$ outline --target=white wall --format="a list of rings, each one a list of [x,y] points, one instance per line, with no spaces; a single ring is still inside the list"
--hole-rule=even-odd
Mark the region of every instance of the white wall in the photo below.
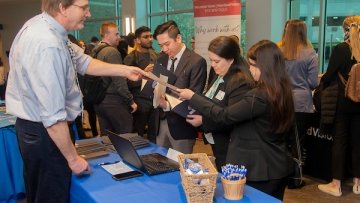
[[[2,46],[0,45],[0,55],[3,60],[4,58],[5,66],[8,69],[8,61],[6,57],[5,52],[10,50],[11,44],[17,33],[24,23],[33,16],[38,15],[41,11],[41,0],[23,0],[19,2],[14,0],[9,2],[0,3],[0,24],[3,24],[3,30],[0,30],[0,39],[2,39]]]
[[[283,26],[286,21],[287,11],[287,6],[288,0],[248,0],[246,3],[246,49],[248,49],[254,44],[260,40],[267,39],[276,42],[280,40],[282,35]]]

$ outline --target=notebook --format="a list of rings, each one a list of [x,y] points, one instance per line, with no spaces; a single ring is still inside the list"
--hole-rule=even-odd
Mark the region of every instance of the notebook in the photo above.
[[[153,153],[139,156],[137,152],[129,140],[123,138],[119,136],[112,134],[107,134],[114,147],[118,153],[125,163],[129,164],[135,168],[149,175],[153,175],[165,173],[169,172],[178,171],[179,169],[179,164],[176,162],[162,155],[157,153]]]

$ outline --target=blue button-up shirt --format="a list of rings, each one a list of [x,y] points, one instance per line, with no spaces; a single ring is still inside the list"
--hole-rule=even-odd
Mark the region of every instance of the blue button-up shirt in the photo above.
[[[73,44],[71,45],[75,53],[74,60],[76,64],[74,67],[67,44],[67,32],[64,27],[48,14],[43,13],[34,17],[26,22],[15,38],[10,51],[10,69],[6,95],[6,108],[8,113],[20,118],[36,122],[42,122],[45,127],[49,127],[59,121],[73,121],[81,112],[81,105],[82,99],[81,92],[77,83],[76,72],[84,74],[92,58],[84,54],[81,48]]]

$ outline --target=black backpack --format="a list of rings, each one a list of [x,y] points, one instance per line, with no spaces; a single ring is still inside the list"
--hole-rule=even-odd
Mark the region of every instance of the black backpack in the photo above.
[[[83,96],[84,101],[88,103],[97,104],[101,103],[105,96],[107,88],[110,86],[111,80],[110,78],[106,78],[99,76],[94,76],[85,74],[84,76],[79,77],[79,81]],[[97,58],[98,53],[104,48],[109,46],[108,44],[104,43],[103,43],[98,47],[96,47],[90,55],[94,58]]]

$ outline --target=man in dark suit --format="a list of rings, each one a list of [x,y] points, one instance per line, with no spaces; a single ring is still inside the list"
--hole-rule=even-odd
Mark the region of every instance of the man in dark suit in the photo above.
[[[169,21],[157,26],[153,36],[157,40],[162,52],[166,54],[159,57],[155,65],[156,66],[160,66],[174,72],[176,76],[175,84],[174,85],[179,88],[188,88],[200,94],[202,93],[206,82],[207,70],[206,62],[204,58],[186,48],[185,44],[183,43],[179,28],[174,21]],[[177,150],[184,153],[191,153],[197,136],[197,129],[185,121],[187,120],[171,111],[171,106],[163,97],[159,103],[160,110],[158,134],[156,141],[159,145]]]

